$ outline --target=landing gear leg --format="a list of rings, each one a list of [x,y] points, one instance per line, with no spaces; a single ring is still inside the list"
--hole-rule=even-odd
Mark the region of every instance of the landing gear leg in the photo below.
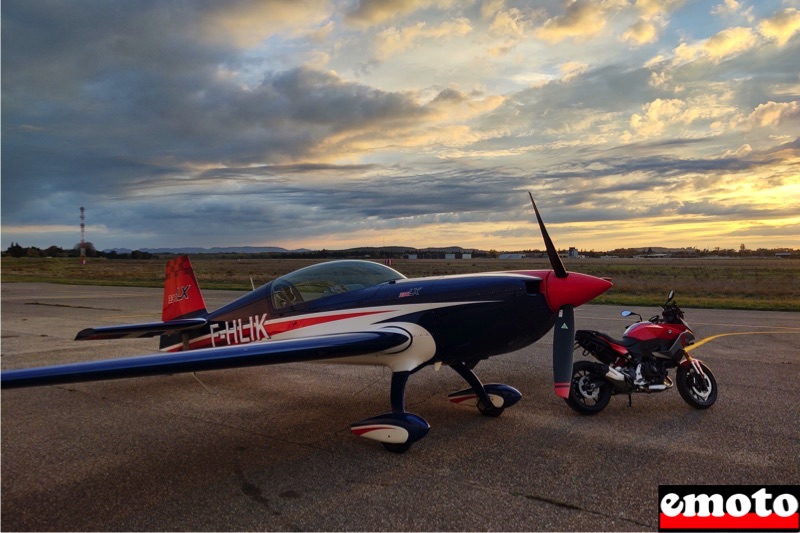
[[[506,407],[514,405],[521,397],[520,392],[510,386],[499,384],[490,384],[484,385],[473,371],[462,361],[451,365],[454,370],[470,385],[470,389],[449,394],[450,401],[457,403],[464,401],[477,399],[477,408],[481,414],[491,417],[497,417],[501,415]]]
[[[404,372],[394,372],[392,376],[390,396],[391,405],[393,413],[405,413],[405,391],[410,372],[406,371]],[[402,443],[382,442],[385,449],[391,452],[400,454],[409,450],[414,442],[407,441]]]
[[[392,410],[394,412],[405,412],[405,390],[408,379],[411,373],[407,371],[403,372],[393,372],[392,376],[391,385],[390,398]]]
[[[486,416],[496,417],[501,415],[503,411],[503,407],[498,408],[494,406],[483,384],[474,372],[462,362],[451,365],[454,370],[468,383],[477,396],[478,400],[477,406],[479,411]]]

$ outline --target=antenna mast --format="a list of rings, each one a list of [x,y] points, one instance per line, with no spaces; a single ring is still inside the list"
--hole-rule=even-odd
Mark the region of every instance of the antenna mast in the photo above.
[[[86,265],[87,261],[86,256],[85,229],[85,208],[80,206],[80,221],[81,219],[80,228],[81,232],[80,249],[80,261],[81,265]]]

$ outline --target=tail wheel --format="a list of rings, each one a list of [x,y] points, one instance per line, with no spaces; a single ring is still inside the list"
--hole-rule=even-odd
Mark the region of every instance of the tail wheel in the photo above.
[[[677,370],[676,385],[681,396],[688,404],[696,409],[706,409],[712,406],[715,402],[717,398],[717,383],[710,369],[704,363],[699,363],[703,373],[702,376],[691,363]]]
[[[595,364],[588,361],[578,361],[573,366],[569,396],[564,400],[572,409],[583,415],[594,415],[603,410],[609,403],[612,393],[612,386],[605,380],[597,376],[594,371]]]

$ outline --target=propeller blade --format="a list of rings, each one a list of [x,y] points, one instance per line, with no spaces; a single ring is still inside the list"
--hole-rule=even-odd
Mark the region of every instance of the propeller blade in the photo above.
[[[558,396],[565,398],[569,396],[572,375],[575,332],[574,307],[570,305],[564,305],[559,310],[554,329],[553,358],[553,365],[555,392]]]
[[[567,272],[549,235],[547,231],[531,193],[529,191],[529,194],[538,222],[546,248],[547,253],[553,270],[557,278],[564,278],[568,276]]]

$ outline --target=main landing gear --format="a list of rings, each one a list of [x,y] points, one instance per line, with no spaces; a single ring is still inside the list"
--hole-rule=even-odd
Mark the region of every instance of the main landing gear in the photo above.
[[[392,412],[380,415],[352,424],[350,429],[353,434],[381,442],[386,450],[395,453],[404,453],[416,442],[426,436],[430,428],[429,424],[419,416],[405,411],[405,390],[408,379],[412,372],[404,371],[392,373],[391,390],[391,400]],[[452,403],[476,406],[481,414],[491,417],[499,417],[507,407],[511,407],[521,399],[521,393],[512,387],[501,384],[483,384],[473,371],[463,361],[450,365],[471,387],[449,394],[448,398]]]
[[[391,392],[391,398],[392,412],[381,415],[351,424],[351,432],[356,435],[380,441],[387,450],[394,453],[403,453],[409,449],[413,443],[423,438],[428,433],[430,426],[425,420],[414,414],[405,412],[405,387],[411,372],[406,371],[392,373]]]
[[[489,384],[483,385],[473,370],[461,361],[450,366],[470,385],[470,388],[448,394],[449,401],[458,404],[476,406],[481,414],[485,416],[494,417],[500,416],[507,407],[511,407],[521,399],[521,393],[514,388],[503,384]]]

